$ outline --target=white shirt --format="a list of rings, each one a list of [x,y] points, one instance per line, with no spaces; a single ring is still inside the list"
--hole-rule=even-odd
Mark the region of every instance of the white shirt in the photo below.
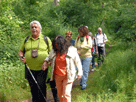
[[[91,44],[92,42],[92,46],[94,43],[91,37],[89,35],[89,40]]]
[[[105,42],[109,41],[108,40],[107,37],[105,33],[104,34],[100,33],[102,34],[95,34],[95,38],[96,44],[97,46],[104,47],[105,46]]]

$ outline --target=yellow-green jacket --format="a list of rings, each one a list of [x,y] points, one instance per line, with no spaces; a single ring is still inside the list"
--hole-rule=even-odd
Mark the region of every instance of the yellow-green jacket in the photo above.
[[[80,57],[81,59],[86,58],[92,58],[91,51],[92,45],[92,41],[91,37],[88,37],[88,42],[86,36],[83,37],[84,40],[81,44],[80,38],[79,40],[78,37],[75,42],[75,46],[77,49],[77,51],[81,53]],[[77,40],[78,39],[78,41]]]

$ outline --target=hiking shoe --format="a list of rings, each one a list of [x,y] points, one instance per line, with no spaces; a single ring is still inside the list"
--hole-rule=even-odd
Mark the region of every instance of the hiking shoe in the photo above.
[[[92,73],[94,70],[92,67],[91,69]]]
[[[81,90],[85,90],[87,88],[85,87],[86,88],[81,88]]]

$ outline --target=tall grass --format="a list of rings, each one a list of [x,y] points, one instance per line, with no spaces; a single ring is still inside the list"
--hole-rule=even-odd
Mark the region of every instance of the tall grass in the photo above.
[[[0,73],[1,71],[0,75],[1,79],[0,80],[1,84],[0,85],[0,101],[7,101],[12,100],[14,101],[18,99],[26,98],[30,97],[30,93],[29,92],[27,94],[27,91],[29,91],[28,83],[27,82],[24,77],[24,66],[22,64],[18,64],[21,63],[17,61],[16,63],[18,63],[17,66],[15,66],[11,64],[6,64],[0,65]]]

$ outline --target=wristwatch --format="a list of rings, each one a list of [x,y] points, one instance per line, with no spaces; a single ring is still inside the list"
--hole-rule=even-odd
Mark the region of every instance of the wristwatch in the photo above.
[[[48,63],[48,61],[46,60],[43,61]]]

